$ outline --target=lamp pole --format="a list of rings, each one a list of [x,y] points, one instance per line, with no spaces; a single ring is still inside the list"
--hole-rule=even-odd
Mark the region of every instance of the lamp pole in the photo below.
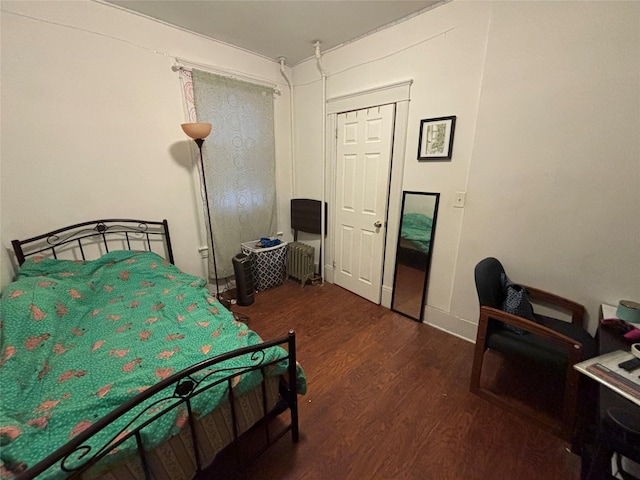
[[[202,181],[204,189],[207,217],[207,221],[212,252],[211,253],[213,262],[216,291],[216,296],[219,301],[221,301],[218,282],[217,266],[216,261],[214,243],[210,212],[209,201],[206,179],[204,175],[204,168],[202,148],[205,139],[195,139],[196,144],[198,145],[200,156],[200,164],[202,175]]]
[[[204,138],[209,135],[211,128],[211,124],[207,123],[187,123],[181,125],[183,130],[188,136],[194,140],[197,145],[199,150],[201,175],[205,198],[206,211],[208,230],[211,248],[211,254],[213,262],[215,280],[216,296],[219,302],[228,307],[225,302],[221,299],[219,290],[217,268],[215,254],[214,241],[211,218],[210,214],[209,199],[205,175],[202,148],[204,143]]]

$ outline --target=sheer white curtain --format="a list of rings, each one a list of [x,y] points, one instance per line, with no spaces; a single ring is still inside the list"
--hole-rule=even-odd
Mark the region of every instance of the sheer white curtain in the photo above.
[[[240,251],[240,243],[276,234],[277,224],[273,97],[274,89],[194,69],[191,73],[193,84],[193,97],[197,121],[212,123],[212,132],[205,140],[203,148],[204,174],[210,203],[209,208],[213,231],[216,262],[219,279],[233,275],[232,257]],[[209,278],[214,278],[212,259],[209,255]],[[195,121],[189,111],[190,120]],[[185,96],[189,89],[185,87]]]

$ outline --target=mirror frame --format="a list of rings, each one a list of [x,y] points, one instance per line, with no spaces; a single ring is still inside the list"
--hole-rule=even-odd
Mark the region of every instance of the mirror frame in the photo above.
[[[401,208],[396,247],[396,256],[394,268],[393,286],[391,304],[391,310],[415,321],[422,322],[426,302],[430,269],[434,243],[439,203],[440,193],[430,192],[408,191],[403,191],[402,203]],[[403,219],[406,200],[408,195],[421,195],[435,197],[435,200],[430,239],[429,250],[427,254],[422,291],[419,317],[415,317],[407,313],[400,311],[395,308],[395,303],[399,257]]]

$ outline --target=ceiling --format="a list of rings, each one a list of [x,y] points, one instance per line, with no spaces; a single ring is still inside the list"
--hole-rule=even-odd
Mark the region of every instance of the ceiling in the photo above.
[[[104,0],[103,3],[111,4],[210,38],[230,44],[275,60],[285,56],[287,65],[292,66],[314,55],[314,43],[319,40],[323,52],[398,22],[444,2],[438,0],[219,0]]]

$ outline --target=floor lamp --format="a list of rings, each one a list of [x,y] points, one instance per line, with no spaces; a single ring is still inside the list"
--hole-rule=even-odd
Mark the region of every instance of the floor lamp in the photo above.
[[[201,173],[202,177],[202,182],[204,189],[207,218],[207,222],[209,231],[209,236],[211,244],[211,253],[213,261],[216,290],[216,296],[219,302],[220,302],[227,307],[230,306],[221,298],[219,290],[217,269],[214,246],[214,241],[209,206],[209,200],[204,170],[202,148],[205,138],[210,134],[212,126],[210,123],[186,123],[181,125],[183,132],[195,141],[199,149]]]

